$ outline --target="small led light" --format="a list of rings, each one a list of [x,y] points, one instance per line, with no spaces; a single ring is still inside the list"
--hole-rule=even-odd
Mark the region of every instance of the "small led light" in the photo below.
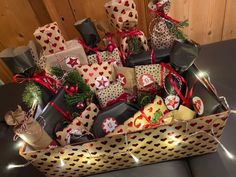
[[[169,136],[171,137],[170,138],[175,142],[173,144],[177,146],[182,142],[176,138],[174,134]]]
[[[9,164],[7,167],[8,170],[15,168],[16,165],[12,164]]]
[[[139,159],[132,153],[130,153],[130,154],[136,163],[139,163]]]
[[[199,71],[198,73],[198,77],[203,78],[209,75],[208,74],[207,72]]]
[[[24,146],[26,144],[22,141],[19,141],[16,145],[17,148],[20,148]]]
[[[63,167],[65,166],[64,160],[61,158],[60,161],[60,166]]]

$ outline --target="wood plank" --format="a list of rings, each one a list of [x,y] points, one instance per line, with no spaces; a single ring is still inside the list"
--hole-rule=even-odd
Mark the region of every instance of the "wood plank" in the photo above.
[[[52,20],[57,22],[66,40],[69,40],[75,38],[78,34],[76,30],[74,29],[73,25],[75,21],[75,16],[74,18],[73,12],[70,6],[70,4],[68,0],[59,0],[61,1],[55,0],[43,0],[45,5]]]
[[[12,82],[12,74],[6,65],[0,60],[0,78],[4,83],[8,83]]]
[[[220,0],[222,1],[214,0],[202,0],[194,1],[196,0],[191,0],[190,2],[189,17],[190,24],[189,29],[189,36],[194,40],[200,43],[201,44],[205,44],[214,42],[221,41],[222,33],[224,18],[224,9],[226,1],[227,0]]]
[[[236,1],[234,0],[227,0],[225,16],[224,26],[222,39],[224,40],[235,39],[236,37],[236,10],[235,12],[236,8]]]
[[[38,20],[41,26],[42,26],[51,22],[52,22],[51,18],[46,8],[44,2],[43,4],[43,0],[28,0]]]
[[[39,23],[28,1],[29,0],[14,1],[16,0],[1,0],[0,13],[0,27],[1,25],[0,32],[0,40],[4,48],[11,47],[16,47],[20,45],[26,44],[31,39],[33,39],[33,33],[35,29],[39,26]]]

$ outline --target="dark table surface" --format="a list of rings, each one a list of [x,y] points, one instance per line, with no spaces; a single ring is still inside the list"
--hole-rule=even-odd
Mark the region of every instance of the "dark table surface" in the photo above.
[[[224,145],[235,157],[232,159],[228,158],[223,150],[219,147],[218,152],[202,156],[188,158],[188,159],[177,160],[139,167],[123,170],[102,174],[96,175],[93,177],[109,177],[107,176],[124,177],[128,176],[137,177],[204,177],[236,177],[236,142],[235,138],[236,132],[236,114],[231,114],[223,134],[221,141]],[[236,96],[235,92],[236,88],[235,78],[236,74],[235,63],[236,65],[236,40],[231,40],[203,46],[196,64],[203,71],[210,73],[211,80],[217,89],[220,95],[224,95],[226,97],[231,108],[236,110]],[[12,141],[12,132],[8,129],[0,124],[0,139],[1,143],[0,148],[1,155],[0,162],[0,177],[44,177],[41,173],[31,166],[21,169],[7,170],[6,167],[10,162],[19,163],[25,162],[24,160],[18,156],[18,152]],[[22,88],[18,87],[12,93],[10,89],[8,95],[1,94],[1,86],[0,89],[0,101],[1,99],[0,113],[1,119],[7,110],[14,108],[20,101]],[[8,132],[8,136],[6,136],[1,132]]]

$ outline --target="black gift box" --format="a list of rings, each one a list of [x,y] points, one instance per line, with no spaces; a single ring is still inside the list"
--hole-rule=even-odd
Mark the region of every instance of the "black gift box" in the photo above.
[[[98,114],[94,122],[92,129],[93,134],[98,138],[103,137],[110,132],[106,132],[106,126],[109,126],[107,127],[114,125],[114,124],[111,123],[115,123],[116,125],[117,126],[122,124],[128,119],[134,115],[137,111],[139,111],[138,107],[135,105],[124,102],[120,102],[108,107]],[[115,127],[113,126],[112,129],[114,130]]]
[[[191,89],[193,88],[193,92],[191,98],[191,108],[194,109],[193,101],[192,100],[197,97],[201,99],[202,100],[204,109],[202,114],[199,116],[206,116],[218,113],[223,111],[224,110],[221,102],[219,98],[205,86],[202,82],[198,80],[197,76],[199,71],[198,71],[194,65],[184,73],[184,76],[188,83],[188,88]]]
[[[139,65],[145,65],[152,64],[151,57],[151,52],[153,51],[148,51],[138,54],[132,55],[127,59],[127,63],[125,65],[129,67],[133,67]],[[171,49],[164,49],[158,50],[160,49],[155,49],[155,62],[156,64],[162,62],[169,62]]]
[[[37,121],[44,127],[44,129],[48,134],[48,135],[54,139],[56,139],[56,134],[55,134],[57,131],[61,131],[67,124],[69,122],[72,120],[70,114],[68,113],[68,109],[66,105],[65,98],[65,92],[62,88],[47,105],[43,110],[41,114],[37,117]]]
[[[170,56],[170,62],[177,72],[182,73],[187,70],[188,70],[189,67],[191,67],[198,56],[200,50],[198,45],[194,43],[189,41],[185,41],[184,43],[178,42],[176,41],[172,49]]]
[[[87,45],[93,48],[96,47],[96,46],[100,41],[101,40],[96,28],[94,24],[91,20],[90,18],[86,18],[88,19],[84,19],[75,23],[74,25],[77,30],[78,30],[86,44]]]
[[[34,62],[33,56],[29,47],[22,46],[15,49],[10,48],[6,49],[0,53],[0,57],[5,64],[6,64],[13,74],[25,74],[26,76],[30,76],[34,73],[36,68],[36,64]]]

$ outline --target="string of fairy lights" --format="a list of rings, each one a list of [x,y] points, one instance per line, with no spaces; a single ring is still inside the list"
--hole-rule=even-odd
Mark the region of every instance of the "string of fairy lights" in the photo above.
[[[189,138],[190,137],[195,136],[200,133],[204,133],[206,134],[215,140],[220,146],[224,152],[227,157],[232,160],[235,159],[235,155],[230,152],[220,141],[217,137],[216,139],[215,133],[213,129],[213,124],[212,122],[211,133],[207,133],[207,132],[200,130],[202,131],[195,132],[190,134],[190,133],[185,136],[185,138]],[[33,163],[33,162],[37,160],[37,159],[32,160],[34,161],[28,161],[27,163],[18,165],[13,163],[9,163],[11,164],[7,165],[7,169],[10,170],[16,168],[21,168],[26,167]],[[168,136],[170,139],[174,141],[174,145],[177,146],[179,146],[180,145],[182,141],[181,140],[176,138],[175,134],[173,134]],[[134,162],[137,164],[140,162],[140,159],[137,157],[127,148],[128,149],[126,153],[127,153],[132,157]],[[198,77],[201,78],[207,78],[207,81],[210,82],[210,79],[208,73],[200,71],[198,74]],[[66,164],[61,155],[59,162],[59,166],[62,168],[67,165]],[[16,145],[16,148],[21,148],[25,146],[25,142],[21,141],[18,141]],[[96,158],[92,156],[88,149],[83,146],[82,147],[89,155],[89,159]],[[128,140],[127,133],[123,136],[125,136],[125,143],[127,147],[128,145]],[[230,112],[234,114],[236,114],[236,110],[231,110]],[[226,100],[225,101],[226,105],[229,109],[229,106]],[[188,124],[186,121],[186,133],[187,131]],[[88,161],[88,165],[90,162],[91,161]],[[210,84],[212,85],[211,82]],[[65,147],[64,148],[65,150]]]

